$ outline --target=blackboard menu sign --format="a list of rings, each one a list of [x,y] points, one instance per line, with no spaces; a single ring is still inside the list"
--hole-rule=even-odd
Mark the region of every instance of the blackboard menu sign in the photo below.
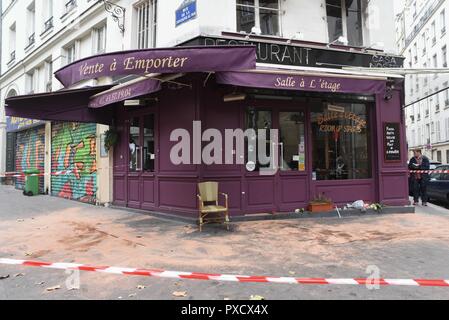
[[[384,145],[385,161],[401,161],[402,156],[401,155],[400,127],[400,123],[384,123]]]

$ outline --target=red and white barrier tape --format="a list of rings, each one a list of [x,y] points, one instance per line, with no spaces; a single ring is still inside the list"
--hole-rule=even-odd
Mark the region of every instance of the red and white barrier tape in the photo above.
[[[411,170],[413,171],[408,171],[413,174],[415,173],[420,174],[424,174],[441,173],[449,173],[449,170]]]
[[[54,176],[71,174],[72,173],[75,171],[71,170],[63,170],[65,171],[61,171],[53,172],[49,174],[44,173],[32,174],[26,174],[22,173],[14,174],[8,175],[10,174],[0,175],[0,177],[14,178],[25,177],[33,177],[35,176],[40,177],[48,175]]]
[[[38,267],[51,269],[74,270],[131,276],[141,276],[163,278],[212,281],[248,283],[264,283],[287,284],[318,285],[369,285],[392,286],[412,286],[435,287],[449,287],[449,280],[408,279],[366,279],[361,278],[347,279],[305,278],[285,277],[252,276],[238,275],[215,274],[169,271],[157,269],[142,269],[87,265],[71,263],[53,263],[23,260],[5,259],[0,258],[0,264],[9,265],[18,265],[30,267]]]

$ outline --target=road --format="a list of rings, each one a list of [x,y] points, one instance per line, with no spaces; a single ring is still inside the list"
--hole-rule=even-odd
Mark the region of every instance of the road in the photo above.
[[[284,221],[265,221],[234,224],[229,232],[219,226],[209,226],[201,234],[194,226],[114,209],[97,207],[47,196],[28,198],[11,187],[0,186],[0,258],[6,258],[144,268],[159,268],[168,270],[253,275],[344,278],[368,277],[367,268],[375,265],[383,278],[449,278],[449,210],[433,205],[427,208],[419,207],[416,214],[398,214],[336,219],[304,219]],[[259,295],[268,300],[287,299],[449,299],[449,289],[417,287],[383,287],[378,290],[369,290],[363,286],[316,286],[228,283],[118,276],[93,273],[69,274],[64,271],[0,265],[0,282],[0,299],[31,299],[35,300],[74,299],[150,299],[179,300],[213,299],[247,300],[252,295]],[[175,292],[185,293],[185,297],[175,297]],[[46,290],[59,286],[58,290]],[[69,291],[71,286],[79,287]]]

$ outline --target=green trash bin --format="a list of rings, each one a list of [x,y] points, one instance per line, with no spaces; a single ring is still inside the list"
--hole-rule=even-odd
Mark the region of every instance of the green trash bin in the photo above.
[[[39,177],[37,176],[31,176],[34,174],[39,174],[40,172],[39,170],[35,169],[29,169],[24,171],[25,177],[25,185],[23,194],[27,196],[35,196],[39,194]]]

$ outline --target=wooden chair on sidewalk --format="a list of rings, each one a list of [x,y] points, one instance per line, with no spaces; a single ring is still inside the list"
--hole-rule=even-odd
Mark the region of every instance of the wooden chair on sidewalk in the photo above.
[[[224,223],[229,231],[229,198],[227,194],[218,192],[219,185],[218,182],[205,182],[198,184],[199,194],[197,195],[199,202],[199,223],[200,233],[202,230],[204,225],[208,223]],[[223,196],[225,200],[225,205],[220,207],[219,202],[219,195]]]

